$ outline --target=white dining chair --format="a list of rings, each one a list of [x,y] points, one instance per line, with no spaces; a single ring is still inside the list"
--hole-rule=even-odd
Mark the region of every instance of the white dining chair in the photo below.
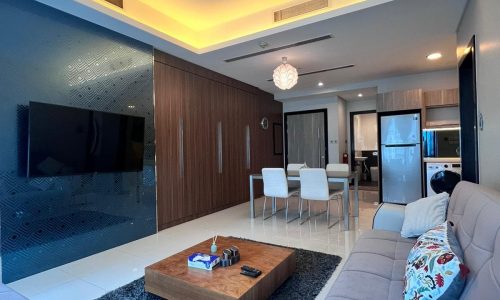
[[[306,163],[292,163],[287,165],[287,175],[292,176],[299,176],[299,170],[303,168],[307,168],[307,167]]]
[[[349,165],[347,164],[327,164],[326,168],[327,174],[328,177],[328,172],[349,172]],[[329,188],[331,191],[336,190],[343,190],[343,184],[339,183],[329,183]],[[343,197],[343,193],[339,195],[339,197]]]
[[[326,169],[327,172],[330,171],[348,172],[349,170],[349,165],[347,164],[327,164]]]
[[[300,218],[302,219],[303,202],[307,199],[308,209],[308,218],[299,223],[302,224],[311,218],[311,212],[310,201],[322,201],[327,203],[326,213],[327,221],[327,227],[330,228],[340,221],[340,197],[342,194],[341,190],[330,191],[328,185],[326,170],[321,168],[300,169],[300,182],[301,186],[300,191]],[[330,200],[337,200],[338,216],[337,221],[330,225]],[[323,212],[315,216],[320,216]]]
[[[263,219],[265,220],[271,217],[276,214],[279,210],[276,209],[276,199],[279,198],[285,199],[285,212],[286,220],[288,223],[300,217],[299,213],[294,219],[288,220],[289,198],[295,194],[299,194],[297,189],[289,189],[288,184],[287,177],[283,168],[263,168],[262,172],[264,187],[264,195],[265,197],[263,209]],[[268,196],[272,199],[273,203],[273,207],[271,216],[265,217],[266,205]],[[299,204],[300,206],[300,199]]]
[[[287,176],[299,176],[299,170],[303,168],[307,168],[307,167],[306,163],[291,163],[287,165]],[[290,181],[288,182],[289,188],[293,188],[298,190],[300,187],[300,182],[296,181]]]

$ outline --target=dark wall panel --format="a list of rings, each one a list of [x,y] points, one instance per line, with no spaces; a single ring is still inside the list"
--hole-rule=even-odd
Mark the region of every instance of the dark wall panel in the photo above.
[[[0,5],[0,34],[2,41],[0,49],[0,217],[2,281],[7,283],[154,233],[156,228],[155,168],[153,82],[153,55],[151,47],[74,17],[60,12],[31,0],[1,0]],[[27,117],[29,101],[35,101],[146,117],[144,171],[131,173],[93,174],[75,176],[27,179],[25,175],[27,146]]]

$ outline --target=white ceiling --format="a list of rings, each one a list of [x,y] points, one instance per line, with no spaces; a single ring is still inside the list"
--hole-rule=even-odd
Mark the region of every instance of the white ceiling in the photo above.
[[[317,81],[325,82],[323,89],[327,90],[333,87],[386,77],[448,69],[456,66],[456,30],[467,1],[468,0],[397,0],[326,20],[303,26],[202,54],[196,54],[131,26],[127,24],[122,24],[108,16],[90,9],[80,7],[77,14],[59,7],[52,0],[38,0],[97,23],[109,24],[113,29],[153,45],[157,48],[197,64],[260,88],[274,94],[277,99],[284,100],[297,94],[318,93]],[[280,64],[282,56],[288,56],[288,62],[299,69],[299,73],[308,72],[349,64],[355,64],[353,68],[300,77],[297,85],[289,91],[281,91],[268,81],[272,76],[273,69]],[[265,41],[273,48],[321,36],[331,33],[336,38],[228,63],[223,60],[263,50],[259,46],[259,41]],[[433,62],[427,60],[425,55],[437,51],[443,52],[443,59]]]
[[[280,99],[286,99],[287,95],[302,94],[306,91],[317,92],[317,81],[323,81],[325,90],[330,87],[371,80],[383,77],[387,77],[447,69],[456,66],[456,30],[467,0],[398,0],[364,10],[273,35],[262,39],[274,47],[332,33],[336,38],[230,63],[223,63],[225,59],[259,50],[257,41],[248,42],[219,50],[204,55],[211,68],[275,94]],[[265,80],[271,78],[272,71],[280,62],[282,56],[287,56],[289,63],[299,68],[299,73],[323,69],[350,64],[355,64],[353,68],[300,77],[297,85],[289,91],[283,92],[274,87],[273,83]],[[443,52],[443,59],[433,62],[427,60],[426,55],[435,51]]]

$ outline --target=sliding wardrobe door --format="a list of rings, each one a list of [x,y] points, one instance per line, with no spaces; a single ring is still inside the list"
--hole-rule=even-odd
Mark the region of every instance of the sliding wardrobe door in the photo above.
[[[211,197],[212,191],[212,185],[211,180],[212,172],[211,163],[213,151],[210,128],[211,116],[210,116],[212,108],[206,92],[210,89],[210,80],[190,73],[186,73],[188,78],[186,96],[183,100],[185,108],[184,114],[185,124],[184,130],[185,172],[185,182],[184,201],[187,207],[186,216],[196,216],[212,209]]]
[[[182,201],[184,197],[184,179],[185,175],[184,142],[184,108],[182,100],[183,96],[183,89],[171,89],[170,85],[182,86],[185,81],[185,73],[178,70],[157,62],[155,65],[155,111],[156,145],[157,183],[158,226],[160,230],[169,227],[171,223],[183,216]]]

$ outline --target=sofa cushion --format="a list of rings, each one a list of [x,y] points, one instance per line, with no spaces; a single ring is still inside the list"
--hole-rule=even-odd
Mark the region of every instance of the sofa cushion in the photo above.
[[[404,298],[408,300],[417,299],[458,299],[463,289],[467,275],[469,271],[463,264],[463,254],[449,223],[447,222],[439,225],[420,236],[416,243],[413,247],[409,254],[406,267]]]
[[[401,235],[404,237],[417,237],[438,225],[443,223],[446,219],[446,214],[448,205],[449,195],[444,192],[443,193],[420,199],[407,205],[405,209],[405,215]]]
[[[365,233],[359,238],[352,251],[342,270],[329,293],[326,299],[401,299],[403,291],[404,269],[409,251],[415,243],[415,239],[408,239],[402,238],[398,232],[376,230],[372,230]]]

